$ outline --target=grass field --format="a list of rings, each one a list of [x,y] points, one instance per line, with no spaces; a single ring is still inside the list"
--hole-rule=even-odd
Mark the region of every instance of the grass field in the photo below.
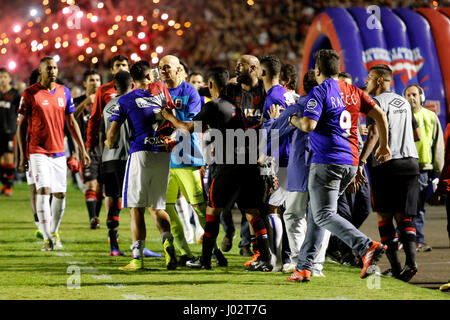
[[[287,275],[280,273],[263,273],[245,272],[242,265],[247,259],[239,255],[237,245],[239,239],[235,237],[233,249],[226,255],[229,260],[229,267],[215,267],[213,262],[213,270],[190,270],[184,267],[170,272],[165,269],[164,258],[145,258],[145,271],[128,273],[117,270],[128,262],[130,257],[110,257],[105,222],[105,211],[101,213],[101,230],[89,230],[88,217],[82,193],[73,186],[68,187],[66,211],[60,228],[64,247],[64,251],[41,252],[42,241],[34,238],[35,227],[29,205],[28,188],[27,184],[18,184],[15,189],[13,198],[0,197],[0,300],[43,299],[72,299],[137,300],[141,299],[162,300],[235,300],[284,300],[348,299],[381,300],[399,299],[404,300],[450,300],[450,296],[436,290],[425,289],[393,279],[374,277],[362,280],[359,277],[360,269],[342,266],[327,262],[324,269],[327,278],[313,278],[310,283],[302,284],[285,282]],[[125,209],[121,212],[120,229],[120,242],[122,250],[130,254],[129,210]],[[147,218],[147,248],[157,252],[162,252],[159,235],[149,214]],[[201,246],[196,244],[192,246],[195,254],[200,254]],[[79,274],[79,289],[76,288]]]

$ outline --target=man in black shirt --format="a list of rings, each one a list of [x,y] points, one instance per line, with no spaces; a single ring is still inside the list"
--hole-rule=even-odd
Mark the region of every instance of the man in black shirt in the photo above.
[[[208,126],[216,131],[210,135],[216,138],[214,146],[215,154],[215,167],[209,192],[209,201],[206,214],[206,222],[202,250],[202,256],[197,260],[188,262],[186,266],[210,269],[212,252],[219,230],[219,218],[223,208],[232,200],[236,202],[242,208],[256,235],[261,257],[251,266],[250,271],[271,271],[269,246],[266,228],[257,208],[261,203],[263,195],[263,185],[257,164],[252,164],[249,160],[250,151],[249,139],[244,139],[243,145],[228,141],[230,131],[236,133],[240,130],[243,134],[246,127],[245,116],[240,108],[233,105],[225,87],[228,80],[228,71],[220,67],[212,69],[208,77],[208,83],[212,96],[219,96],[219,98],[207,103],[191,122],[187,123],[178,120],[170,110],[162,109],[162,115],[178,129],[193,132],[195,123],[201,121],[201,131],[205,131]],[[221,131],[222,145],[217,139],[217,131]],[[237,138],[232,134],[233,139]]]
[[[263,112],[266,95],[263,82],[259,79],[260,69],[260,65],[259,61],[256,57],[249,55],[243,55],[238,59],[235,70],[235,74],[237,75],[237,83],[230,83],[227,87],[227,91],[234,104],[242,109],[247,120],[247,127],[259,127],[263,120]]]
[[[95,229],[99,227],[98,220],[99,213],[102,205],[102,187],[98,180],[101,163],[100,156],[100,151],[97,146],[97,152],[92,154],[91,163],[89,167],[83,169],[83,181],[85,185],[85,200],[92,229]],[[76,109],[74,116],[77,121],[84,141],[87,142],[87,128],[95,97],[96,90],[102,85],[102,79],[100,73],[94,70],[88,70],[83,74],[84,80],[83,84],[86,89],[86,93],[83,95],[74,99],[74,102]]]
[[[14,158],[14,145],[13,141],[17,126],[17,113],[20,101],[20,95],[16,89],[12,88],[11,83],[11,75],[8,70],[4,68],[0,68],[0,175],[3,186],[1,192],[7,196],[11,196],[15,173]]]
[[[262,80],[259,79],[260,69],[260,62],[255,56],[247,55],[242,55],[238,60],[235,69],[235,73],[237,77],[237,83],[229,83],[227,86],[227,93],[233,104],[242,110],[246,118],[247,127],[255,128],[259,128],[263,121],[263,113],[266,94]],[[231,209],[235,203],[228,203],[221,216],[221,222],[226,234],[222,242],[222,250],[226,252],[230,250],[232,246],[232,241],[235,230],[232,218]],[[250,249],[250,243],[255,244],[255,240],[254,233],[245,218],[243,211],[243,216],[241,224],[241,241],[239,244],[240,249],[240,254],[246,256],[254,255]]]

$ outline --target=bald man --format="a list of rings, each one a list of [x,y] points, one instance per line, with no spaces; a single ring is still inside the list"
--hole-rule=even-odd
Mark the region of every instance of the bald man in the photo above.
[[[237,85],[233,86],[234,90],[235,103],[242,108],[247,118],[247,120],[250,126],[257,126],[259,127],[263,119],[263,111],[266,94],[262,80],[260,80],[261,69],[259,60],[255,56],[249,55],[243,55],[238,60],[235,69],[235,73],[237,77]]]
[[[59,229],[65,209],[65,200],[67,185],[67,168],[64,143],[64,125],[68,128],[70,133],[80,149],[84,166],[89,167],[91,160],[85,148],[79,128],[73,114],[75,110],[70,90],[66,87],[56,83],[58,72],[57,62],[50,55],[41,59],[39,67],[40,81],[29,87],[23,93],[19,110],[17,136],[18,147],[20,155],[20,162],[19,167],[25,172],[30,166],[36,186],[36,209],[44,239],[44,245],[41,251],[50,251],[63,248],[59,233]],[[50,204],[50,195],[54,196]]]
[[[190,152],[186,153],[186,148],[181,148],[184,143],[178,143],[171,154],[171,165],[169,182],[166,201],[166,209],[171,219],[171,227],[172,233],[175,239],[175,245],[181,253],[180,261],[180,265],[184,266],[193,256],[185,239],[182,225],[176,212],[175,205],[180,191],[191,205],[199,218],[200,223],[204,228],[206,221],[206,194],[203,188],[203,180],[201,167],[206,164],[202,155],[202,150],[200,146],[200,139],[198,133],[193,133],[189,136],[191,145]],[[184,81],[184,70],[178,58],[172,55],[167,55],[160,60],[159,67],[161,78],[166,84],[170,94],[176,106],[175,110],[176,116],[180,121],[190,122],[201,111],[201,101],[197,90],[191,85]],[[226,266],[227,262],[221,251],[216,247],[213,253],[216,259],[218,265]],[[177,140],[180,142],[185,139],[186,135],[178,131]]]
[[[261,70],[259,61],[257,57],[250,55],[242,55],[237,61],[235,69],[236,82],[230,81],[227,87],[227,93],[232,99],[234,105],[242,109],[246,117],[248,127],[253,128],[260,128],[263,121],[263,113],[266,94],[263,82],[260,78]],[[221,222],[225,232],[225,236],[222,242],[221,248],[225,251],[231,250],[232,246],[232,240],[235,233],[235,229],[232,218],[231,209],[235,204],[231,202],[224,210],[221,216]],[[249,223],[243,214],[241,222],[241,230],[240,232],[241,240],[239,244],[240,250],[240,254],[244,256],[254,256],[254,261],[257,257],[250,249],[252,240],[257,238],[251,237],[249,229]],[[250,260],[246,265],[250,265]]]

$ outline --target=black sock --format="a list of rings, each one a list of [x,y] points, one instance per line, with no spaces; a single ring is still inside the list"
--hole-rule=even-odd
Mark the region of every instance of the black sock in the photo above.
[[[251,238],[250,238],[253,251],[254,252],[258,251],[258,244],[257,239],[255,235],[251,235]]]
[[[95,191],[91,190],[86,190],[85,195],[85,200],[88,211],[89,216],[89,220],[93,219],[96,215],[97,195]]]
[[[206,214],[206,221],[204,231],[202,247],[202,253],[203,261],[209,264],[211,260],[212,254],[213,249],[216,242],[216,239],[218,235],[220,226],[220,216]]]
[[[403,247],[406,257],[405,265],[414,266],[416,262],[416,257],[415,259],[416,251],[416,241],[415,243],[416,235],[416,230],[412,221],[410,218],[406,218],[399,222],[398,226],[400,230],[400,238],[403,244]]]
[[[5,184],[6,186],[6,172],[5,174],[6,168],[4,164],[0,164],[0,180],[4,186]]]
[[[386,255],[390,263],[392,270],[395,275],[398,275],[401,269],[401,265],[400,261],[398,257],[398,243],[395,239],[396,231],[394,226],[392,220],[390,221],[378,221],[378,225],[380,237],[382,243],[388,246],[388,248],[386,251]]]
[[[107,226],[109,230],[108,236],[109,234],[110,244],[111,250],[115,249],[118,250],[119,246],[117,240],[118,231],[116,229],[118,228],[119,224],[119,220],[120,206],[117,200],[113,199],[111,203],[110,207],[108,211],[107,222]]]
[[[162,244],[164,245],[165,240],[167,239],[170,241],[168,242],[173,242],[174,237],[173,236],[171,232],[163,232],[161,235]]]
[[[97,197],[95,212],[95,216],[98,218],[100,214],[102,207],[103,198],[101,194],[98,194]]]
[[[11,164],[5,166],[5,184],[7,188],[12,188],[13,186],[15,173],[15,169],[13,164]]]
[[[111,250],[118,250],[119,248],[118,242],[117,239],[118,235],[118,231],[113,229],[111,229],[108,231],[108,235],[110,240],[110,246]]]
[[[382,243],[388,246],[388,248],[386,251],[386,257],[387,257],[389,261],[394,275],[398,275],[400,273],[402,266],[401,268],[401,263],[398,256],[398,241],[392,240],[393,241],[384,242]]]
[[[250,222],[251,226],[252,226],[255,233],[255,236],[257,240],[258,247],[260,254],[261,260],[268,262],[270,261],[271,254],[270,256],[269,242],[266,228],[264,222],[260,217],[261,216],[254,216]]]

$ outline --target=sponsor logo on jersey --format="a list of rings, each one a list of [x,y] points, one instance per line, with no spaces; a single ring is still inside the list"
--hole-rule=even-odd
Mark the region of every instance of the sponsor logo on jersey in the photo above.
[[[261,114],[261,110],[257,109],[250,108],[246,108],[245,107],[244,112],[247,118],[248,117],[260,117],[262,113]]]
[[[135,99],[136,105],[140,108],[159,107],[161,107],[162,100],[160,96],[152,96],[150,97],[140,97]]]
[[[48,100],[44,100],[42,103],[43,106],[49,105],[49,101]]]
[[[308,110],[315,109],[318,103],[316,102],[318,101],[313,98],[309,100],[307,104],[307,108]]]
[[[402,107],[405,103],[405,101],[402,101],[404,100],[397,98],[395,98],[389,102],[388,105],[398,108]]]
[[[119,110],[119,105],[114,103],[115,104],[109,104],[105,107],[104,112],[108,114],[108,115],[117,114]]]
[[[146,137],[144,140],[144,144],[157,145],[163,145],[164,143],[163,139],[160,137]]]
[[[318,103],[316,99],[312,98],[313,99],[308,100],[307,107],[306,105],[306,110],[311,113],[313,113],[317,115],[320,114],[314,109],[317,107]]]

